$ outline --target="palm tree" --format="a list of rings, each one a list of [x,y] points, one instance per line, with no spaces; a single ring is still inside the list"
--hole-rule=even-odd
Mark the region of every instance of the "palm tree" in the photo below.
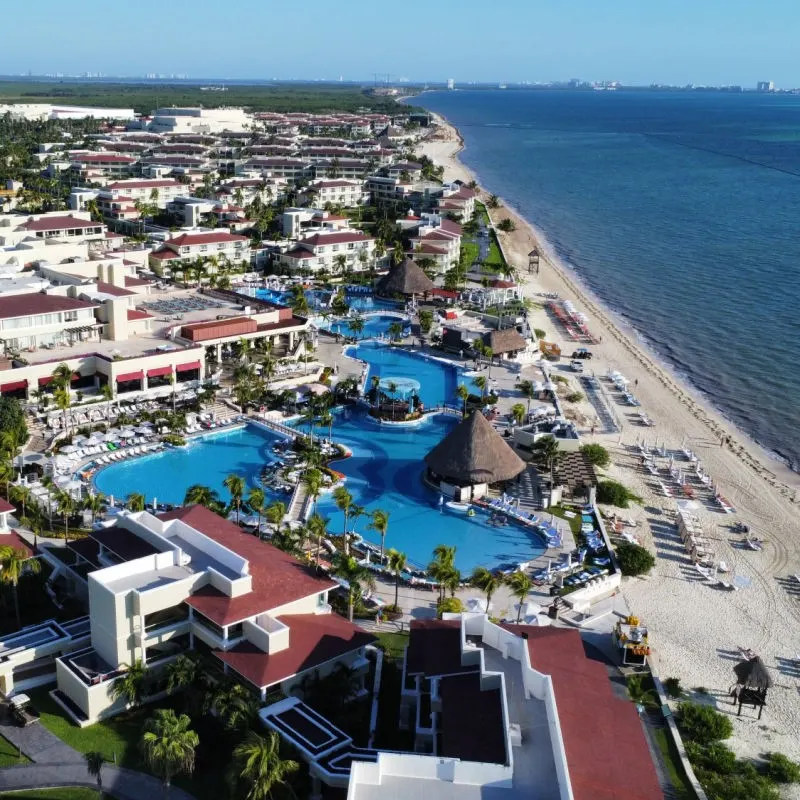
[[[526,414],[526,410],[524,405],[520,403],[514,404],[511,408],[511,415],[515,422],[519,425],[524,421]]]
[[[294,285],[291,291],[290,306],[293,312],[299,316],[306,316],[309,312],[309,305],[302,285]]]
[[[227,488],[231,495],[232,500],[231,504],[236,507],[236,523],[239,524],[240,512],[241,504],[244,492],[246,486],[245,481],[242,477],[235,474],[230,474],[223,480],[223,485]]]
[[[55,368],[51,374],[52,383],[57,387],[69,387],[72,379],[73,371],[64,361]]]
[[[347,257],[343,254],[338,254],[333,258],[335,269],[340,273],[345,270],[347,263]]]
[[[309,496],[312,498],[312,513],[316,512],[317,501],[322,489],[323,483],[323,474],[319,469],[315,468],[307,469],[303,477],[303,483]]]
[[[54,401],[57,408],[62,411],[63,417],[63,428],[65,432],[68,432],[68,426],[69,418],[68,411],[71,405],[71,394],[68,386],[57,386],[54,391]]]
[[[498,196],[493,194],[488,198],[487,205],[490,209],[495,209],[499,207],[500,203]]]
[[[383,564],[384,558],[385,539],[388,530],[389,518],[389,512],[377,508],[372,514],[372,521],[369,526],[369,528],[376,531],[381,536],[381,542],[380,563]]]
[[[534,384],[529,380],[524,380],[520,382],[519,387],[520,392],[527,402],[527,413],[529,413],[531,400],[536,399],[536,394]]]
[[[167,678],[167,685],[166,690],[170,695],[178,691],[187,689],[194,684],[198,677],[199,671],[199,666],[196,660],[190,656],[181,654],[176,657],[176,659],[169,664],[166,670]]]
[[[322,541],[327,534],[327,528],[328,520],[315,512],[308,520],[307,527],[310,535],[316,538],[316,560],[317,570],[320,566]]]
[[[396,396],[398,389],[396,382],[390,380],[386,386],[386,390],[390,396],[392,401],[392,420],[396,419],[395,418],[396,402]]]
[[[465,384],[460,384],[457,389],[456,393],[458,397],[463,403],[462,416],[466,419],[467,411],[467,404],[469,397],[469,390]]]
[[[399,606],[399,589],[401,573],[406,569],[407,563],[407,558],[406,554],[391,547],[387,553],[387,561],[389,570],[395,575],[395,600],[394,605],[396,611]]]
[[[486,394],[486,390],[488,385],[488,381],[486,377],[481,375],[473,379],[474,384],[481,392],[481,396],[483,400],[485,400]]]
[[[374,402],[374,406],[378,406],[379,397],[380,377],[374,374],[370,379],[370,391],[372,394]]]
[[[264,510],[264,506],[266,498],[264,490],[259,487],[254,487],[249,490],[247,500],[247,504],[251,511],[255,512],[257,515],[257,531],[260,535],[260,526],[261,516]]]
[[[134,512],[140,512],[145,510],[146,501],[144,495],[140,493],[130,493],[126,499],[126,506],[129,511]]]
[[[267,507],[265,514],[267,521],[274,526],[274,533],[277,534],[281,523],[287,512],[287,506],[281,501],[275,501]]]
[[[0,581],[11,587],[14,601],[17,627],[22,628],[19,604],[18,587],[20,578],[26,573],[37,574],[42,570],[38,559],[30,557],[26,551],[3,545],[0,549]]]
[[[326,410],[321,413],[319,420],[321,426],[328,426],[329,432],[329,440],[332,440],[332,427],[334,420],[333,413],[332,415],[330,411]]]
[[[445,590],[449,581],[457,571],[455,567],[455,556],[456,550],[455,546],[439,545],[433,550],[434,560],[428,565],[427,572],[438,584],[440,600],[444,600]]]
[[[505,582],[510,589],[512,594],[518,601],[517,625],[520,622],[523,604],[528,595],[533,587],[533,583],[530,577],[524,571],[519,570],[506,577]]]
[[[213,510],[219,501],[216,492],[209,487],[199,484],[194,484],[187,489],[184,500],[184,505],[195,504],[201,505]]]
[[[303,412],[300,418],[300,423],[307,423],[309,427],[309,437],[311,445],[313,446],[314,440],[314,425],[316,418],[316,413],[313,406],[310,402]]]
[[[348,329],[353,336],[357,338],[363,331],[365,326],[365,323],[362,317],[357,316],[352,318],[348,322]]]
[[[126,671],[119,677],[114,682],[111,686],[110,693],[113,699],[125,698],[126,704],[133,706],[139,705],[144,695],[146,680],[146,667],[141,659],[137,659],[132,665],[122,665],[127,667]]]
[[[348,524],[350,512],[352,508],[354,500],[352,495],[345,486],[338,486],[333,493],[333,498],[338,509],[343,512],[344,518],[343,532],[344,542],[344,550],[345,554],[349,553],[348,536]]]
[[[226,729],[230,731],[241,730],[250,726],[256,716],[258,709],[258,705],[252,693],[241,684],[237,683],[223,684],[213,696],[211,707],[223,722]]]
[[[488,377],[491,378],[491,370],[493,363],[493,349],[488,346],[484,346],[483,351],[484,356],[487,360],[488,368]]]
[[[373,590],[375,586],[375,580],[371,571],[366,567],[360,564],[354,557],[342,553],[338,553],[334,556],[332,573],[348,583],[348,619],[352,624],[354,615],[354,606],[357,598],[361,596],[364,589]]]
[[[394,341],[398,340],[402,335],[403,329],[403,325],[399,322],[392,322],[388,328],[388,333],[391,339]]]
[[[76,510],[76,502],[72,496],[67,492],[59,491],[56,499],[58,512],[63,515],[65,530],[65,542],[68,542],[69,531],[68,530],[69,519]]]
[[[477,567],[473,572],[470,578],[470,584],[474,587],[483,591],[486,595],[486,609],[488,614],[492,596],[502,583],[501,577],[497,574],[490,571],[484,567]]]
[[[292,760],[280,758],[280,739],[277,733],[269,732],[265,738],[254,731],[250,731],[244,740],[237,745],[233,752],[233,775],[247,785],[248,789],[245,795],[246,800],[266,800],[271,797],[273,789],[286,783],[288,777],[299,769],[299,764]]]
[[[182,714],[178,716],[173,709],[158,709],[155,713],[145,724],[145,730],[142,737],[141,746],[145,760],[149,767],[161,777],[164,787],[166,797],[168,797],[173,776],[182,772],[192,773],[195,765],[195,750],[199,743],[199,736],[190,728],[191,722],[189,716]]]
[[[82,504],[84,509],[90,511],[92,516],[92,522],[95,522],[97,514],[102,512],[106,504],[106,496],[99,492],[94,492],[84,499]]]
[[[96,779],[100,800],[103,798],[102,785],[102,768],[105,762],[105,758],[102,752],[95,751],[91,751],[84,754],[84,757],[89,775]]]
[[[550,472],[551,483],[553,479],[553,467],[560,454],[558,441],[553,436],[548,434],[542,437],[535,442],[533,446],[533,451],[535,458],[546,464]]]

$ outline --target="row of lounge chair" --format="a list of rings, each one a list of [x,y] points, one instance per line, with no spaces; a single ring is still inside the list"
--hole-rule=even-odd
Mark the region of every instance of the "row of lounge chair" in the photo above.
[[[158,451],[164,449],[165,445],[161,442],[157,443],[136,446],[128,448],[121,448],[98,459],[93,464],[94,467],[102,466],[129,458],[133,456],[139,456]]]
[[[560,533],[557,529],[543,525],[539,517],[535,514],[522,511],[509,501],[501,498],[493,498],[484,504],[489,508],[502,513],[515,520],[536,528],[538,533],[545,538],[549,547],[560,547],[562,543],[562,538]]]

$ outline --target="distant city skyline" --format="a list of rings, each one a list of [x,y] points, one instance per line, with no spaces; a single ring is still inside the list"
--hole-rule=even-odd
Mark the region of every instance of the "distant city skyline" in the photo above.
[[[495,15],[474,0],[441,0],[436,4],[404,0],[401,13],[378,19],[374,5],[363,0],[351,0],[343,7],[313,0],[301,7],[235,0],[224,7],[224,24],[220,24],[221,6],[210,0],[196,0],[189,14],[183,5],[140,0],[136,8],[85,0],[75,13],[81,19],[74,36],[64,37],[61,24],[30,27],[30,10],[20,3],[5,10],[5,30],[27,31],[25,36],[9,36],[0,58],[0,74],[114,75],[132,77],[185,75],[194,78],[370,81],[374,74],[417,82],[454,80],[456,85],[472,82],[554,82],[574,78],[637,85],[740,85],[753,89],[758,81],[774,81],[776,88],[800,86],[800,65],[796,58],[796,32],[800,27],[800,7],[789,0],[767,0],[756,8],[744,0],[675,0],[668,4],[647,4],[625,0],[601,8],[588,0],[575,0],[568,4],[537,4],[524,0],[508,0]],[[40,0],[36,10],[42,20],[61,20],[64,6],[54,0]],[[442,45],[408,48],[401,43],[424,42]]]

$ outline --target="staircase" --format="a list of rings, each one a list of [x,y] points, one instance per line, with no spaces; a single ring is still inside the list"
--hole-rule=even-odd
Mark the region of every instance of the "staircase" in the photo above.
[[[217,420],[227,419],[233,417],[238,416],[238,412],[222,402],[216,400],[208,404],[205,404],[203,408],[203,413],[212,413]]]
[[[534,479],[535,471],[532,467],[528,466],[519,477],[519,482],[513,484],[510,488],[506,490],[506,495],[514,500],[519,499],[520,510],[527,513],[533,512],[539,509],[540,505]]]
[[[27,421],[30,437],[24,449],[30,452],[43,452],[49,448],[51,434],[43,423],[37,419],[31,420]]]

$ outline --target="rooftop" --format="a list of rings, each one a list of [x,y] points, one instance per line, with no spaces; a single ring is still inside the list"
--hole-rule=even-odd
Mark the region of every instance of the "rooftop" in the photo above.
[[[270,654],[264,652],[249,642],[245,642],[227,651],[216,651],[217,657],[258,688],[267,687],[307,670],[319,666],[340,656],[358,649],[375,641],[375,637],[336,614],[323,614],[289,615],[277,617],[279,621],[289,627],[289,648]]]
[[[19,230],[25,230],[35,232],[40,232],[58,230],[95,228],[102,227],[102,223],[76,218],[70,215],[56,216],[45,217],[38,219],[31,219],[19,226]]]
[[[9,296],[0,296],[0,319],[8,319],[33,315],[40,315],[63,311],[95,308],[98,304],[59,295],[53,295],[35,292]]]
[[[284,605],[292,601],[334,588],[337,584],[330,580],[316,577],[312,571],[292,556],[242,531],[239,527],[200,505],[191,505],[158,515],[161,520],[179,519],[220,544],[248,560],[252,579],[252,590],[246,594],[232,598],[208,585],[187,599],[187,603],[204,616],[219,625],[228,625]]]

